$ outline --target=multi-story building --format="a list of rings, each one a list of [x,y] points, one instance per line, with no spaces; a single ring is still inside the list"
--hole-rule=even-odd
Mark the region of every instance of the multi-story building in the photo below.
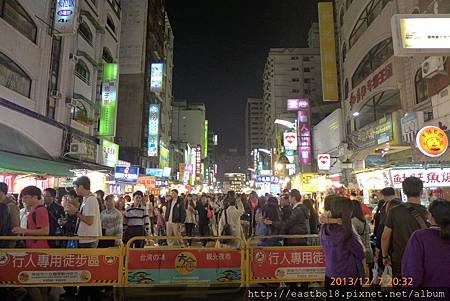
[[[98,1],[86,0],[74,2],[8,0],[0,2],[0,75],[0,121],[0,133],[2,144],[0,148],[18,154],[56,160],[72,157],[71,162],[78,165],[88,162],[92,168],[97,163],[104,164],[98,136],[102,95],[103,67],[105,63],[117,63],[120,34],[121,7],[118,0],[106,0]],[[64,26],[61,26],[61,18],[54,19],[60,9],[70,13],[64,17]],[[37,163],[27,167],[30,172],[39,173]],[[114,139],[114,130],[109,135],[101,137],[111,141]],[[43,174],[51,175],[57,173],[56,168],[52,168]],[[26,158],[16,158],[16,162],[26,162]],[[118,78],[111,79],[117,87]],[[89,168],[88,164],[77,168]],[[110,122],[114,123],[114,118],[110,118]]]
[[[122,4],[123,13],[122,32],[122,38],[120,46],[120,57],[121,61],[120,68],[121,85],[119,91],[119,99],[117,127],[117,136],[116,140],[121,146],[120,154],[123,159],[143,168],[158,166],[160,161],[161,148],[165,148],[164,152],[166,154],[169,142],[168,138],[168,111],[170,111],[170,101],[165,100],[168,94],[166,90],[168,75],[164,70],[166,65],[165,56],[166,50],[172,46],[165,45],[166,31],[170,32],[166,27],[166,17],[163,0],[124,0]]]
[[[264,110],[264,104],[263,99],[259,98],[248,98],[247,101],[245,116],[245,140],[246,138],[245,152],[246,156],[250,159],[251,153],[253,149],[264,148],[268,148],[265,137],[269,134],[263,131],[265,130],[264,124],[265,122],[265,117],[268,117]]]
[[[308,33],[308,48],[320,48],[320,41],[319,24],[316,22],[312,23],[312,24]]]

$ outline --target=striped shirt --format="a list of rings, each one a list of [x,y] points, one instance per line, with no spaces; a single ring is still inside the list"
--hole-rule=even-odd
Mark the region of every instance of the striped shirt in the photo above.
[[[124,223],[123,227],[125,231],[127,226],[145,226],[146,231],[148,234],[150,227],[149,229],[150,222],[146,206],[139,205],[138,207],[133,207],[135,206],[131,205],[126,208],[124,215]]]

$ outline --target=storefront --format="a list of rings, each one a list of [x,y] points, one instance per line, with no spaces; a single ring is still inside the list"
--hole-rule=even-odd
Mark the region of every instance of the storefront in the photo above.
[[[371,199],[371,195],[376,194],[383,188],[392,186],[392,183],[389,171],[391,169],[380,169],[378,170],[373,170],[365,172],[360,172],[356,174],[356,178],[358,183],[358,187],[363,191],[364,204],[370,204]]]

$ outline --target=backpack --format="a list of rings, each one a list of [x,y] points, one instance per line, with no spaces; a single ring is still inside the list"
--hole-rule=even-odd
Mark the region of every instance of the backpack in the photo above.
[[[421,213],[411,206],[407,204],[405,204],[405,206],[408,210],[412,217],[414,217],[414,218],[419,226],[419,229],[425,229],[429,227],[429,225],[425,218],[420,214]]]
[[[6,204],[0,203],[0,236],[7,236],[11,235],[11,232],[12,228],[10,214],[9,208]],[[7,240],[3,241],[0,240],[0,248],[7,248],[9,245],[10,241]]]
[[[61,228],[58,223],[58,219],[44,206],[42,205],[38,205],[32,213],[32,219],[35,225],[36,223],[36,209],[41,207],[46,209],[49,219],[49,236],[62,236],[62,233]],[[52,248],[63,248],[64,246],[64,241],[52,240],[48,240],[48,245]]]

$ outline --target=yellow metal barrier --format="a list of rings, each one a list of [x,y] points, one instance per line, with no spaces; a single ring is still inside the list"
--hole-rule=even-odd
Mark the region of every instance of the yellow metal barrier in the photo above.
[[[190,285],[200,286],[205,285],[222,285],[244,287],[246,282],[245,242],[237,237],[182,237],[147,237],[142,236],[133,238],[126,244],[125,275],[124,285],[128,287],[136,287]],[[156,240],[161,241],[175,241],[179,243],[190,240],[197,241],[215,241],[215,247],[189,247],[182,245],[159,246],[147,246],[143,248],[131,248],[132,244],[140,240]],[[220,241],[232,241],[239,242],[239,247],[228,247]]]
[[[123,286],[123,273],[124,245],[120,242],[119,246],[107,248],[71,248],[67,249],[59,248],[40,249],[28,248],[22,248],[0,249],[0,287],[20,287],[43,286],[47,287],[62,286]],[[27,236],[22,237],[12,236],[0,237],[0,240],[13,240],[17,241],[28,240],[60,240],[117,240],[117,237],[83,237]]]
[[[278,236],[256,236],[249,239],[246,244],[247,256],[247,286],[258,283],[291,282],[320,282],[324,281],[325,273],[325,259],[322,248],[318,246],[258,246],[255,240],[270,239],[272,242],[277,239],[281,240],[288,239],[304,239],[308,241],[318,242],[318,235],[280,235]]]

